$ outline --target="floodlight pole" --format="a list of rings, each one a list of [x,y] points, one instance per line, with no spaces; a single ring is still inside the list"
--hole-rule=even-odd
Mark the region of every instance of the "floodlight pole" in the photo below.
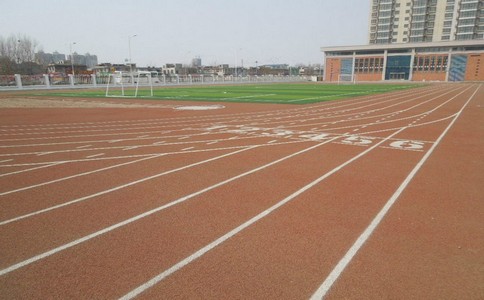
[[[237,54],[237,50],[242,50],[242,48],[237,49],[236,47],[235,52],[235,80],[237,80],[238,73],[237,70],[238,66],[236,65],[238,64],[237,59],[238,61]]]
[[[131,57],[132,59],[131,54],[131,38],[136,37],[137,35],[136,33],[135,35],[129,36],[128,37],[129,56],[130,70],[130,73],[132,73],[132,62]]]
[[[74,68],[74,59],[72,50],[72,46],[76,44],[76,42],[72,42],[70,43],[70,47],[71,63],[71,70],[73,78],[73,83],[74,81],[74,77],[75,73]]]

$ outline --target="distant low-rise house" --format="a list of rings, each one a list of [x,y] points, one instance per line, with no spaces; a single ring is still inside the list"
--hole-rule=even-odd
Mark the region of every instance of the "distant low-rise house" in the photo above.
[[[48,65],[47,70],[48,73],[55,73],[72,74],[73,72],[72,67],[74,67],[74,73],[77,74],[82,73],[86,73],[87,71],[87,67],[88,66],[84,65],[75,64],[73,65],[69,63],[61,62],[59,63],[53,63]]]
[[[137,71],[136,64],[130,64],[132,65],[126,64],[116,64],[106,63],[102,63],[92,67],[92,69],[93,73],[97,75],[104,75],[116,72],[120,72],[119,71],[128,73],[132,70],[133,71]]]
[[[182,69],[182,64],[178,64],[178,63],[176,64],[166,64],[162,67],[161,72],[165,75],[173,75],[180,74],[180,73]]]

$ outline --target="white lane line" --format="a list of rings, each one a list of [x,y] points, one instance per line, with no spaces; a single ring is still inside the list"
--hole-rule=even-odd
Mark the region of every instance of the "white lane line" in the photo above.
[[[0,163],[9,162],[14,160],[12,159],[8,159],[4,160],[1,160]]]
[[[254,217],[230,231],[192,254],[161,273],[139,286],[120,298],[120,299],[125,300],[131,299],[137,296],[169,276],[207,253],[258,221],[294,199],[298,196],[310,189],[327,178],[358,159],[365,155],[385,142],[389,139],[406,129],[408,127],[403,127],[383,140],[336,167],[282,200],[269,208],[263,211]]]
[[[194,149],[196,147],[189,147],[182,149],[182,151],[185,151]]]
[[[206,163],[219,159],[242,152],[248,150],[256,148],[258,146],[252,146],[254,147],[249,147],[232,152],[202,161],[181,167],[170,170],[157,174],[134,181],[106,190],[93,194],[83,197],[79,198],[57,205],[33,212],[0,222],[0,226],[1,226],[24,219],[30,217],[45,213],[50,211],[71,205],[80,202],[102,195],[115,191],[159,177],[189,168]]]
[[[46,166],[45,164],[41,166],[36,167],[23,170],[11,172],[9,173],[1,174],[0,177],[12,175],[18,174],[22,173],[39,169],[45,168],[62,164],[67,162],[55,162],[51,163],[48,163]]]
[[[76,149],[81,149],[90,147],[93,145],[86,145],[82,146],[76,147]]]
[[[374,231],[396,201],[409,184],[413,178],[430,156],[461,114],[465,108],[475,95],[482,85],[479,85],[475,92],[470,97],[454,118],[438,138],[426,154],[422,158],[413,169],[401,184],[394,194],[390,198],[368,226],[358,238],[343,257],[334,268],[325,280],[312,296],[310,299],[313,300],[323,299],[334,283],[339,277],[347,266],[363,245],[369,238]]]
[[[1,276],[20,268],[69,248],[111,231],[129,224],[138,220],[186,201],[194,197],[236,180],[254,173],[303,153],[331,142],[333,139],[312,146],[274,161],[236,176],[230,178],[186,196],[136,216],[98,231],[86,236],[40,254],[1,270],[0,271],[0,276]],[[223,155],[228,156],[240,152],[257,148],[259,146],[255,146]],[[0,223],[2,225],[18,220],[16,219],[12,219]],[[216,157],[209,160],[214,160],[222,157]],[[181,168],[186,168],[190,166],[186,166]],[[202,162],[195,164],[201,164]]]
[[[0,167],[17,167],[28,166],[52,164],[67,163],[71,163],[91,161],[109,160],[145,157],[159,154],[174,155],[181,154],[185,154],[185,152],[177,151],[171,152],[157,152],[157,153],[126,155],[121,156],[101,157],[90,159],[78,159],[57,161],[43,162],[20,164],[13,164],[1,166]],[[236,146],[201,149],[197,150],[189,151],[192,153],[208,152],[238,149],[256,146],[270,146],[279,145],[300,143],[307,142],[306,140],[294,140],[292,141],[282,142],[271,144],[265,144],[267,143],[259,144],[237,145]],[[244,137],[243,139],[252,139],[258,137]],[[223,140],[217,140],[216,143],[225,141]]]
[[[38,153],[32,153],[35,154],[38,156],[42,156],[54,153],[55,152],[42,152]],[[11,154],[14,155],[19,155],[17,154]]]
[[[105,155],[105,153],[99,153],[97,154],[91,155],[86,157],[87,159],[101,156]]]
[[[135,163],[160,157],[165,155],[167,154],[160,154],[152,156],[146,157],[136,160],[115,165],[94,170],[61,178],[50,181],[28,186],[14,190],[12,190],[0,193],[0,197],[1,196],[34,188],[35,188],[46,185],[63,181],[79,177],[84,176],[111,169]]]
[[[129,147],[123,148],[122,150],[124,151],[131,150],[139,148],[138,146],[131,146]]]

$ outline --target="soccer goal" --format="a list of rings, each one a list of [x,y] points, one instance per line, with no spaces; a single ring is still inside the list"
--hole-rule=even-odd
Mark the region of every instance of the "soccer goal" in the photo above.
[[[109,75],[108,82],[106,88],[106,97],[153,97],[153,82],[151,72],[144,71],[132,72],[128,73],[120,71],[117,71]]]
[[[338,84],[356,84],[356,75],[354,74],[340,74],[338,77]]]

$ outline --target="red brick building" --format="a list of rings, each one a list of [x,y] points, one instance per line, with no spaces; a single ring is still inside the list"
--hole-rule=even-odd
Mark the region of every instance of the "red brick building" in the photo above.
[[[384,44],[357,46],[327,47],[321,48],[325,56],[324,81],[330,82],[345,81],[375,81],[396,80],[419,81],[484,81],[484,40],[479,40],[424,43]]]

